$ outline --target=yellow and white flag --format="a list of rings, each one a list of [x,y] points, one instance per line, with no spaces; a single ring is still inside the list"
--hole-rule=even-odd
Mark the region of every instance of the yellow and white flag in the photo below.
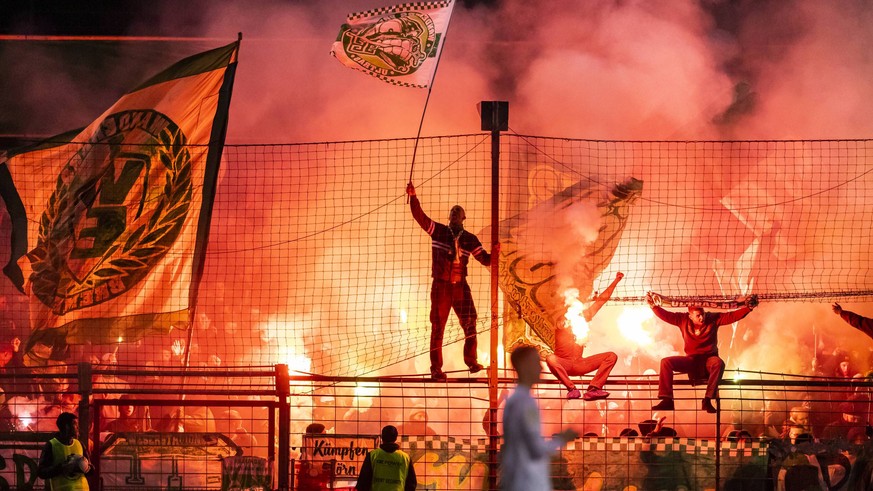
[[[590,179],[581,180],[541,201],[528,210],[501,221],[499,276],[499,286],[511,308],[504,325],[504,345],[509,352],[518,344],[531,344],[553,350],[555,346],[555,330],[563,325],[568,308],[561,279],[568,280],[578,290],[577,298],[586,299],[591,296],[593,281],[608,267],[614,256],[632,208],[642,194],[643,182],[630,176],[623,182],[612,185],[596,184]],[[571,236],[566,232],[570,224],[590,230],[590,236],[571,240],[556,249],[553,243],[560,237]],[[582,215],[573,213],[580,205],[587,210]],[[587,224],[576,223],[581,219],[592,222]],[[567,258],[567,250],[572,251],[573,258]],[[488,236],[489,231],[483,231],[480,235]]]
[[[13,221],[11,260],[3,270],[17,287],[31,296],[30,314],[33,331],[27,347],[33,359],[34,350],[57,357],[67,344],[131,342],[149,332],[166,332],[173,326],[186,329],[202,267],[220,158],[226,132],[228,108],[239,42],[183,59],[125,95],[87,127],[9,154],[0,165],[0,189]]]

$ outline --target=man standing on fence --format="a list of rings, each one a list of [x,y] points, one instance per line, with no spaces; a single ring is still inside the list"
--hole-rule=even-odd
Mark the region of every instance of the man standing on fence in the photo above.
[[[501,449],[500,478],[500,488],[504,491],[552,491],[550,472],[551,457],[565,444],[579,436],[571,428],[557,434],[550,440],[545,440],[541,434],[539,407],[531,394],[532,387],[539,382],[542,370],[540,357],[535,347],[523,345],[516,348],[510,356],[511,363],[517,373],[518,385],[507,401],[503,416],[504,443]]]
[[[76,439],[79,431],[77,416],[73,413],[65,412],[59,415],[56,422],[59,431],[43,448],[38,466],[37,473],[39,477],[47,481],[47,488],[51,491],[89,491],[89,486],[85,476],[91,469],[86,446]]]
[[[731,324],[740,320],[750,313],[758,304],[756,294],[745,298],[743,307],[732,311],[721,313],[708,313],[700,306],[689,306],[687,314],[667,311],[656,304],[651,291],[646,298],[654,313],[662,320],[679,328],[683,337],[686,356],[674,356],[662,358],[659,377],[659,403],[653,406],[653,410],[674,410],[673,389],[673,372],[686,373],[691,380],[706,379],[707,386],[701,409],[709,413],[717,413],[711,401],[718,397],[718,386],[725,368],[725,363],[718,355],[718,326]]]
[[[575,399],[581,397],[587,401],[607,398],[610,394],[602,389],[612,369],[617,361],[617,355],[612,352],[599,353],[588,357],[583,357],[584,345],[577,343],[571,328],[562,325],[555,330],[555,349],[554,353],[546,357],[546,363],[552,373],[560,381],[564,384],[568,391],[567,399]],[[595,297],[593,302],[583,313],[585,321],[589,322],[609,299],[617,285],[623,277],[623,273],[619,272],[611,284],[600,294]],[[569,376],[581,376],[597,369],[596,373],[583,396],[577,388]]]
[[[434,380],[446,380],[446,376],[442,369],[443,364],[442,349],[444,332],[450,311],[454,309],[465,335],[463,353],[464,361],[471,373],[476,373],[484,368],[477,360],[477,340],[476,325],[477,315],[470,288],[466,281],[468,261],[471,255],[488,268],[492,263],[492,254],[488,254],[477,237],[464,229],[463,224],[466,217],[464,209],[458,205],[453,206],[450,212],[448,225],[434,222],[423,211],[414,187],[410,181],[406,190],[410,200],[410,206],[414,219],[432,238],[432,282],[430,319],[432,328],[430,345],[431,375]],[[499,254],[499,244],[495,244],[492,252],[495,257]]]
[[[381,445],[376,449],[369,452],[362,466],[355,489],[362,491],[414,491],[418,485],[413,465],[409,456],[404,452],[399,450],[399,446],[396,442],[398,435],[397,428],[391,425],[386,425],[381,432]]]

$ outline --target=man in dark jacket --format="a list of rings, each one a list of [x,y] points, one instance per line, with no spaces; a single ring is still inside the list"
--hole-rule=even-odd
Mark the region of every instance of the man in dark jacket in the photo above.
[[[432,327],[430,345],[431,373],[433,380],[445,380],[446,376],[442,369],[443,364],[442,349],[444,332],[450,311],[454,309],[465,335],[463,353],[464,361],[471,373],[476,373],[484,368],[477,360],[476,312],[470,288],[466,281],[468,261],[471,255],[488,268],[492,263],[492,255],[485,251],[479,239],[473,234],[463,229],[463,223],[466,217],[464,209],[456,204],[450,211],[449,225],[438,223],[430,219],[423,211],[411,181],[407,187],[411,211],[415,220],[432,239],[432,275],[431,306],[430,319]],[[493,255],[499,255],[499,244],[494,244]]]
[[[674,410],[673,389],[673,372],[687,373],[692,380],[706,379],[707,386],[701,409],[713,414],[717,411],[710,401],[717,398],[718,385],[725,369],[725,363],[718,355],[718,328],[723,325],[728,325],[740,320],[750,313],[757,304],[757,295],[751,295],[744,300],[745,306],[732,311],[721,313],[711,313],[698,306],[689,306],[687,314],[667,311],[656,304],[650,292],[647,300],[655,315],[665,322],[677,326],[682,333],[686,356],[674,356],[662,358],[659,377],[659,398],[662,400],[651,409],[656,410]]]
[[[389,424],[381,430],[381,446],[369,452],[362,466],[356,486],[357,491],[415,491],[417,484],[416,475],[410,457],[404,452],[399,450],[399,446],[396,442],[398,435],[397,428]]]
[[[842,318],[846,322],[853,327],[867,335],[869,337],[873,338],[873,319],[868,318],[847,310],[843,310],[839,303],[834,303],[832,307],[834,312]]]

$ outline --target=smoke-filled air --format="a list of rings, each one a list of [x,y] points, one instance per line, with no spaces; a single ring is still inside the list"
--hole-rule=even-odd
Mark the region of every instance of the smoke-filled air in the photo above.
[[[857,240],[873,215],[864,191],[864,147],[842,160],[842,153],[823,154],[821,142],[781,144],[657,144],[652,142],[863,139],[873,135],[868,101],[873,99],[873,6],[864,2],[675,0],[505,2],[459,2],[450,24],[422,126],[421,136],[472,135],[458,140],[422,139],[411,178],[426,214],[444,224],[454,204],[465,206],[466,226],[490,252],[490,148],[476,108],[479,101],[510,101],[509,134],[542,136],[506,159],[501,221],[525,216],[524,226],[502,231],[518,249],[553,269],[561,307],[578,312],[621,271],[625,276],[602,311],[588,325],[586,352],[615,351],[619,358],[614,374],[638,375],[657,368],[660,357],[683,353],[679,330],[656,319],[643,299],[650,289],[668,295],[737,297],[764,292],[762,305],[738,325],[722,328],[719,345],[729,369],[813,374],[813,360],[846,349],[858,372],[870,369],[873,342],[832,314],[830,302],[873,316],[866,295],[841,299],[835,292],[868,291],[872,256]],[[173,53],[173,59],[230,42],[243,33],[200,304],[192,357],[200,364],[289,364],[295,371],[336,375],[426,374],[429,368],[431,240],[411,216],[406,198],[413,148],[429,90],[397,87],[343,66],[328,53],[347,14],[379,6],[372,0],[310,2],[215,2],[192,23],[175,7],[161,13],[163,31],[220,39],[180,45],[132,44],[103,60],[107,75],[91,79],[43,47],[25,62],[13,62],[16,46],[2,51],[4,73],[22,82],[0,97],[17,101],[27,134],[44,136],[87,125],[127,89],[169,64],[161,53]],[[641,180],[638,200],[624,205],[620,237],[608,262],[593,269],[576,254],[592,248],[607,219],[598,205],[615,196],[614,184]],[[189,336],[172,330],[130,346],[83,348],[79,356],[116,350],[120,362],[180,363]],[[469,278],[478,310],[479,362],[489,363],[489,270],[470,257]],[[560,191],[590,181],[597,190],[590,201],[523,215]],[[446,334],[446,370],[463,370],[461,330],[453,313]],[[7,307],[26,304],[12,287],[0,289]],[[151,35],[154,25],[133,24],[129,35]],[[548,166],[548,182],[529,178],[537,166]],[[855,220],[840,219],[840,209],[854,209]],[[104,93],[92,108],[85,100],[94,92]],[[236,144],[290,144],[284,149]],[[858,179],[828,195],[825,189]],[[81,55],[99,60],[100,49]]]

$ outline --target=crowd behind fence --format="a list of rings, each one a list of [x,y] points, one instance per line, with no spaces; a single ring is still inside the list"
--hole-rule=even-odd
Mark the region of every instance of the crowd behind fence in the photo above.
[[[484,378],[453,379],[438,383],[418,377],[360,378],[289,376],[285,366],[220,370],[182,369],[94,369],[83,363],[63,371],[33,373],[0,372],[4,392],[0,438],[0,477],[10,489],[42,489],[45,483],[34,474],[41,447],[51,436],[57,415],[66,410],[80,415],[82,441],[88,441],[95,470],[91,478],[97,489],[341,489],[353,487],[365,454],[377,446],[380,427],[389,423],[399,427],[401,447],[412,456],[421,489],[485,489],[497,456],[488,448],[488,381]],[[719,414],[711,415],[698,410],[703,387],[684,380],[678,384],[676,410],[654,414],[650,406],[656,402],[656,377],[616,377],[608,381],[612,396],[602,401],[567,400],[562,386],[549,379],[535,388],[546,436],[570,425],[582,434],[553,461],[555,489],[579,489],[598,480],[605,489],[622,489],[627,485],[702,488],[767,489],[776,483],[814,477],[834,483],[869,470],[872,382],[866,378],[840,379],[737,371],[727,374],[722,383]],[[500,402],[514,385],[509,371],[499,378]],[[140,381],[123,387],[112,380]]]

